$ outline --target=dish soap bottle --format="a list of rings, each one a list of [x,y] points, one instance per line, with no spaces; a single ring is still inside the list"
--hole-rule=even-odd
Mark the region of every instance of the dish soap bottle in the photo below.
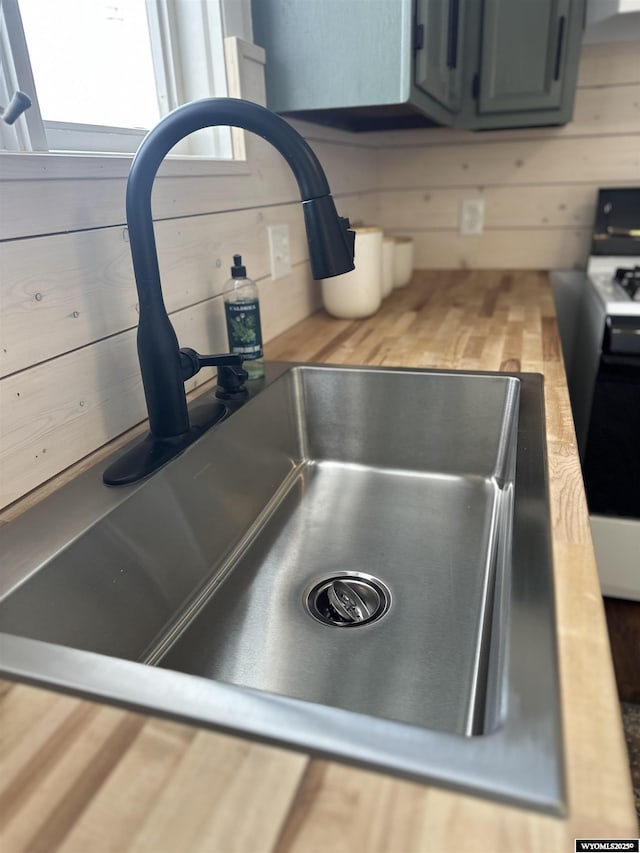
[[[247,371],[250,380],[264,377],[264,364],[258,290],[256,284],[246,276],[246,267],[242,265],[241,255],[233,255],[234,264],[231,268],[231,277],[225,285],[223,294],[230,351],[243,357],[243,368]]]

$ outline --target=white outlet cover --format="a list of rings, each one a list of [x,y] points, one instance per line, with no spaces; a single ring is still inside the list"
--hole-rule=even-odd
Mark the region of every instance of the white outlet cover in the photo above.
[[[484,227],[484,223],[485,203],[484,199],[466,199],[461,202],[460,221],[460,233],[463,235],[479,235],[483,233]]]
[[[285,277],[291,273],[291,263],[289,233],[289,226],[285,224],[281,225],[269,225],[268,230],[270,257],[271,277],[274,279]]]

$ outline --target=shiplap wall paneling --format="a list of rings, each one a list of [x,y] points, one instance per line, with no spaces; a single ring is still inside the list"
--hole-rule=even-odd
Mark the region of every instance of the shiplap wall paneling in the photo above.
[[[640,44],[636,41],[584,45],[578,75],[578,87],[604,87],[621,85],[640,82]]]
[[[479,185],[475,186],[393,191],[384,192],[384,204],[380,217],[383,225],[396,230],[418,227],[422,230],[458,230],[461,204],[466,198],[483,198],[485,202],[485,228],[489,230],[498,229],[544,227],[558,229],[592,228],[595,209],[594,199],[599,185],[595,183],[584,184],[533,186],[515,191],[512,187]]]
[[[146,418],[146,412],[136,349],[136,327],[4,378],[0,383],[0,468],[1,472],[0,506],[5,506]],[[267,279],[260,283],[261,306],[267,338],[274,336],[313,312],[320,305],[318,284],[311,281],[307,261],[302,261],[293,268],[291,275],[277,281]],[[180,341],[203,353],[225,349],[226,339],[223,299],[219,296],[173,313],[171,319]],[[215,376],[213,369],[205,368],[184,385],[190,391]]]
[[[12,502],[16,493],[23,493],[144,419],[146,412],[136,350],[136,332],[134,328],[3,379],[0,383],[0,433],[3,439],[0,460],[2,471],[2,503]],[[225,329],[222,299],[218,298],[173,313],[172,321],[178,337],[201,351],[210,350],[214,342],[224,340]],[[206,368],[184,385],[189,391],[214,376],[212,369]]]
[[[3,247],[3,268],[6,284],[0,293],[0,311],[3,318],[0,353],[1,374],[5,375],[137,325],[137,298],[127,234],[123,226],[10,242]],[[241,253],[251,276],[257,279],[269,274],[267,226],[275,222],[289,225],[293,263],[299,263],[306,258],[304,235],[300,204],[279,207],[200,216],[159,222],[155,227],[165,304],[169,313],[204,301],[220,293],[229,274],[233,252]]]
[[[3,319],[0,335],[0,377],[138,325],[137,298],[126,228],[118,226],[8,242],[0,247],[1,263],[4,283],[0,291],[0,315]],[[288,205],[160,221],[155,228],[165,304],[169,313],[200,303],[222,292],[224,284],[229,277],[233,253],[241,253],[250,277],[260,281],[270,275],[267,229],[272,223],[289,225],[292,264],[299,264],[306,260],[308,253],[301,205],[296,202]],[[342,198],[344,212],[356,220],[370,216],[370,195]],[[282,301],[282,319],[291,321],[287,300]]]
[[[136,352],[137,298],[129,250],[124,203],[128,168],[128,158],[43,156],[33,155],[0,156],[0,191],[3,206],[0,227],[0,451],[3,507],[144,419],[146,415]],[[311,280],[299,190],[287,163],[271,145],[253,134],[234,134],[234,143],[247,160],[230,163],[170,160],[164,162],[154,185],[153,208],[164,298],[181,344],[207,353],[227,348],[221,293],[234,252],[240,252],[260,288],[264,338],[268,340],[320,307],[320,286]],[[328,129],[316,129],[310,143],[326,171],[339,212],[355,220],[374,221],[377,213],[376,150],[361,139]],[[264,103],[263,50],[233,38],[225,43],[230,63],[230,86],[242,89],[242,97]],[[289,224],[292,274],[275,282],[270,279],[267,230],[269,224]],[[188,390],[212,377],[214,371],[205,369],[187,385]]]
[[[483,235],[470,238],[453,231],[420,232],[416,239],[415,252],[415,266],[420,269],[449,269],[454,268],[477,269],[547,269],[553,267],[560,269],[569,269],[580,265],[579,259],[587,256],[590,244],[590,232],[584,231],[548,229],[523,229],[519,231],[512,229],[508,231],[485,231]]]
[[[136,325],[136,291],[130,267],[129,249],[119,227],[4,244],[2,248],[17,252],[20,258],[13,260],[16,279],[24,263],[32,271],[12,288],[7,322],[2,325],[2,348],[8,375],[0,381],[0,468],[3,472],[0,505],[4,506],[145,418],[146,414],[135,345]],[[216,267],[215,258],[222,253],[228,261],[248,234],[255,240],[245,256],[250,274],[259,280],[264,337],[267,341],[320,307],[320,288],[310,275],[299,203],[283,208],[199,217],[157,223],[164,291],[179,342],[205,353],[226,349],[226,331],[220,294],[229,273],[229,263]],[[291,275],[273,282],[269,275],[266,229],[271,213],[277,222],[290,222],[293,269]],[[370,195],[343,199],[352,218],[367,218]],[[186,385],[189,390],[210,379],[214,371],[205,369]],[[42,262],[49,261],[50,280],[44,284],[37,274]],[[218,240],[212,247],[210,219],[216,219]],[[97,267],[104,270],[110,286],[94,273]],[[73,260],[82,262],[71,276],[69,267]]]
[[[425,268],[583,268],[588,256],[598,188],[606,186],[640,186],[640,43],[586,46],[582,57],[574,120],[566,126],[472,133],[442,128],[374,135],[380,146],[379,219],[387,230],[412,234],[416,242],[416,265]],[[461,201],[478,197],[485,200],[484,234],[464,237],[459,232]]]
[[[583,182],[593,183],[595,177],[604,182],[631,181],[640,179],[640,135],[615,135],[604,138],[594,137],[499,141],[493,142],[485,138],[491,132],[486,132],[479,141],[472,144],[447,144],[440,147],[430,146],[425,150],[420,147],[395,148],[393,152],[383,149],[379,152],[385,165],[380,171],[380,190],[392,189],[437,188],[507,185],[522,187]],[[526,204],[526,191],[521,191],[521,196]]]
[[[6,157],[0,160],[0,191],[2,195],[2,215],[0,219],[0,239],[6,239],[125,224],[125,196],[127,169],[122,162],[104,163],[104,177],[95,177],[95,167],[89,162],[80,163],[73,178],[56,176],[54,167],[43,158],[42,178],[34,177],[32,168],[25,172],[18,155],[13,156],[11,169],[6,163]],[[230,174],[210,174],[198,163],[161,166],[153,191],[153,213],[155,219],[174,218],[284,204],[301,200],[298,188],[290,169],[280,154],[262,139],[247,133],[247,146],[251,171],[242,165]],[[310,143],[326,173],[337,204],[343,195],[365,192],[375,193],[375,148],[318,139]],[[170,170],[179,168],[184,173],[173,177]]]
[[[638,102],[638,44],[590,45],[583,53],[575,120],[569,126],[472,134],[444,129],[355,135],[298,122],[325,167],[340,211],[357,221],[378,222],[389,230],[408,231],[416,238],[417,267],[548,267],[581,265],[587,256],[594,196],[598,186],[640,184]],[[0,189],[3,199],[0,254],[5,352],[2,356],[0,462],[6,483],[2,504],[13,500],[139,421],[145,415],[135,350],[136,296],[124,228],[125,168],[117,161],[104,161],[97,176],[94,161],[82,161],[71,178],[61,160],[41,160],[42,171],[21,171],[23,160],[0,161]],[[265,337],[269,339],[320,305],[319,286],[310,280],[296,184],[282,158],[265,141],[246,135],[248,163],[234,164],[231,175],[204,176],[200,165],[166,166],[154,189],[154,213],[157,223],[159,254],[168,303],[182,344],[209,349],[225,339],[220,291],[232,252],[241,250],[261,290]],[[291,277],[275,282],[268,277],[265,227],[282,222],[289,224],[295,265]],[[456,227],[462,198],[484,196],[487,228],[480,238],[462,238]],[[251,63],[256,101],[260,99],[256,62]],[[210,372],[204,371],[194,381],[204,381]]]

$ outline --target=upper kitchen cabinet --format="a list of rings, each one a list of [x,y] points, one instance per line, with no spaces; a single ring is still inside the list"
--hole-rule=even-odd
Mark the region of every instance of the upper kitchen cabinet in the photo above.
[[[561,124],[571,119],[584,18],[585,0],[253,0],[254,38],[267,51],[266,78],[268,106],[276,112],[349,130],[364,130],[441,125],[472,129]]]
[[[471,72],[471,97],[464,104],[454,123],[459,127],[490,128],[558,124],[566,123],[572,116],[577,72],[584,21],[584,0],[484,0],[481,11],[478,4],[469,3],[467,42],[469,47],[467,72]]]
[[[447,19],[442,3],[420,2],[420,24],[416,23],[415,0],[252,0],[254,40],[267,51],[266,77],[267,106],[277,112],[349,130],[365,130],[451,123],[452,113],[449,107],[449,86],[443,66],[447,60],[444,32]],[[414,58],[418,53],[421,57],[417,68]],[[414,78],[417,72],[420,78],[418,86]]]

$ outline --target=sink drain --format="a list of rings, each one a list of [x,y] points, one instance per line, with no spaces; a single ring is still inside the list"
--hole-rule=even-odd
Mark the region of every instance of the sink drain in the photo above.
[[[310,615],[325,624],[337,627],[355,627],[371,623],[381,618],[389,609],[391,598],[389,590],[382,582],[370,576],[360,573],[344,573],[326,578],[312,586],[305,596],[305,606]]]

